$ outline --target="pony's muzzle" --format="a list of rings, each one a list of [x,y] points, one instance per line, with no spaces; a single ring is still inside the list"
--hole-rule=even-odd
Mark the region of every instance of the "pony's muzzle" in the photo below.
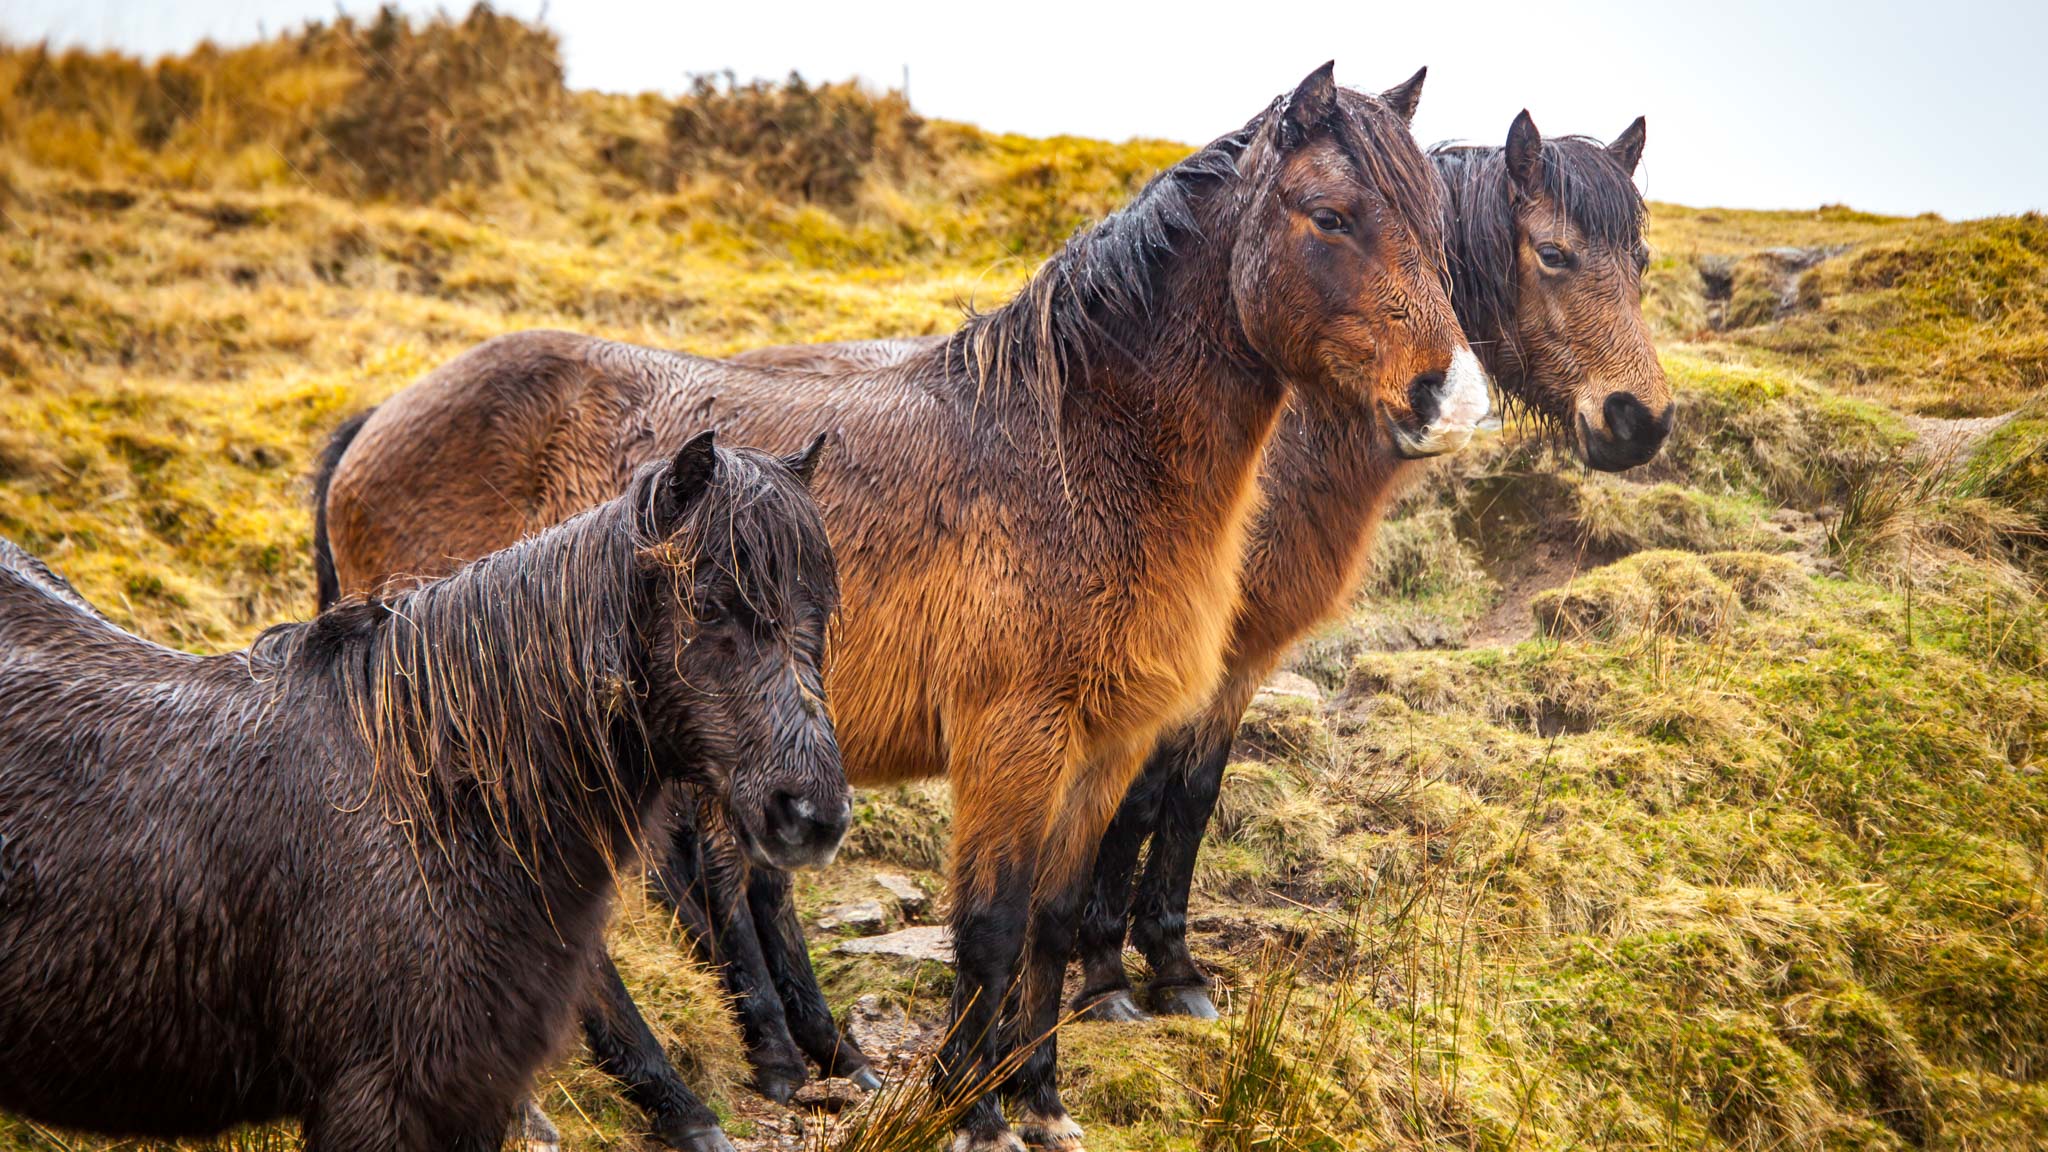
[[[777,790],[765,805],[763,834],[756,846],[765,863],[784,869],[823,867],[832,861],[850,823],[852,808],[850,792],[843,788],[828,796],[825,789],[799,791]]]
[[[1425,372],[1414,378],[1408,389],[1410,418],[1388,421],[1396,451],[1403,457],[1413,459],[1445,454],[1465,446],[1490,408],[1485,371],[1468,348],[1459,348],[1454,352],[1448,370]]]
[[[1614,391],[1607,394],[1600,406],[1600,421],[1596,426],[1582,407],[1576,416],[1581,454],[1589,468],[1618,473],[1645,463],[1656,455],[1669,435],[1675,421],[1676,402],[1667,402],[1661,413],[1653,413],[1637,396],[1625,391]]]

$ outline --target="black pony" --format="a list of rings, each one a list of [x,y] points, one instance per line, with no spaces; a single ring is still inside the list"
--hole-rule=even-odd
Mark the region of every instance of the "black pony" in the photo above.
[[[109,624],[47,568],[10,544],[0,550],[0,1107],[55,1125],[154,1137],[206,1136],[239,1124],[299,1116],[307,1149],[496,1149],[536,1071],[556,1052],[602,960],[601,933],[618,867],[632,859],[665,782],[681,779],[728,797],[742,842],[788,842],[790,808],[843,809],[848,800],[817,666],[838,583],[823,525],[798,476],[769,454],[715,450],[708,432],[637,475],[621,497],[410,593],[338,606],[310,623],[270,629],[248,651],[203,658],[152,645]],[[705,1148],[725,1146],[708,1111]]]

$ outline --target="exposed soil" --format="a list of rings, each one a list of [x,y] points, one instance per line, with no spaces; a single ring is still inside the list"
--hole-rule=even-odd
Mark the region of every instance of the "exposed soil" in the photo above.
[[[1957,462],[1966,459],[1979,443],[2011,419],[2016,413],[2009,412],[1998,415],[1985,417],[1948,418],[1902,414],[1903,421],[1917,434],[1911,449],[1917,457],[1939,463]]]

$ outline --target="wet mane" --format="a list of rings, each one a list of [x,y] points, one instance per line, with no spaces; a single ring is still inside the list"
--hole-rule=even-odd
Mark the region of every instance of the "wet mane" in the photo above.
[[[1428,154],[1445,188],[1447,250],[1453,272],[1453,304],[1468,339],[1508,398],[1529,417],[1544,419],[1518,390],[1525,384],[1515,330],[1518,245],[1512,183],[1506,168],[1504,149],[1493,146],[1439,144]],[[1647,207],[1633,180],[1598,140],[1581,136],[1544,137],[1542,172],[1544,193],[1586,237],[1632,255],[1643,242]]]
[[[758,613],[787,615],[793,581],[809,580],[825,591],[836,587],[829,544],[799,482],[758,453],[719,451],[717,471],[673,532],[663,537],[651,531],[669,465],[641,468],[623,496],[466,566],[445,579],[386,597],[342,602],[309,623],[280,625],[265,632],[250,649],[252,673],[288,684],[305,674],[334,679],[373,764],[368,801],[440,843],[452,804],[464,796],[479,799],[499,838],[530,861],[553,840],[550,821],[568,820],[594,844],[627,813],[597,805],[598,795],[625,802],[621,781],[650,771],[646,691],[663,599],[674,605],[675,626],[687,630],[694,615],[692,597],[707,564],[735,581]],[[563,778],[570,765],[581,765],[582,778]]]
[[[1068,389],[1086,378],[1095,359],[1123,353],[1132,343],[1126,334],[1155,322],[1165,271],[1189,246],[1205,240],[1199,209],[1208,198],[1252,175],[1241,167],[1254,142],[1283,105],[1279,99],[1240,129],[1218,139],[1153,178],[1129,203],[1076,235],[1053,255],[1010,302],[971,317],[943,346],[947,363],[965,364],[976,388],[986,393],[1024,390],[1053,421]],[[1375,188],[1428,252],[1440,250],[1442,222],[1436,179],[1417,151],[1400,116],[1376,97],[1339,89],[1340,111],[1328,124],[1368,184]]]

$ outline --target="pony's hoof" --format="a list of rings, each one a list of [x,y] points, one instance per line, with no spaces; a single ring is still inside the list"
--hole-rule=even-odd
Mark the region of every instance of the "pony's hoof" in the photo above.
[[[756,1070],[751,1084],[758,1094],[779,1104],[787,1104],[806,1082],[807,1076],[804,1070],[773,1067],[764,1067]]]
[[[540,1108],[536,1101],[529,1097],[523,1104],[520,1112],[511,1125],[506,1144],[512,1152],[559,1152],[561,1139],[559,1131]]]
[[[964,1131],[957,1133],[949,1146],[949,1152],[1027,1152],[1026,1146],[1012,1131],[1004,1131],[980,1136]]]
[[[866,1093],[872,1093],[880,1090],[883,1085],[883,1080],[871,1066],[865,1066],[852,1070],[846,1077],[858,1088]]]
[[[737,1152],[722,1130],[715,1126],[705,1128],[695,1128],[680,1134],[668,1143],[680,1152]]]
[[[1154,1011],[1159,1015],[1184,1016],[1202,1020],[1218,1020],[1220,1015],[1206,989],[1196,986],[1176,986],[1165,988],[1152,988],[1150,997]]]
[[[1056,1115],[1046,1116],[1026,1111],[1022,1113],[1014,1125],[1014,1130],[1028,1148],[1053,1150],[1053,1152],[1084,1152],[1082,1128],[1065,1112]]]
[[[1151,1014],[1139,1007],[1128,989],[1120,989],[1095,998],[1077,1011],[1077,1020],[1102,1023],[1136,1023],[1151,1019]]]

